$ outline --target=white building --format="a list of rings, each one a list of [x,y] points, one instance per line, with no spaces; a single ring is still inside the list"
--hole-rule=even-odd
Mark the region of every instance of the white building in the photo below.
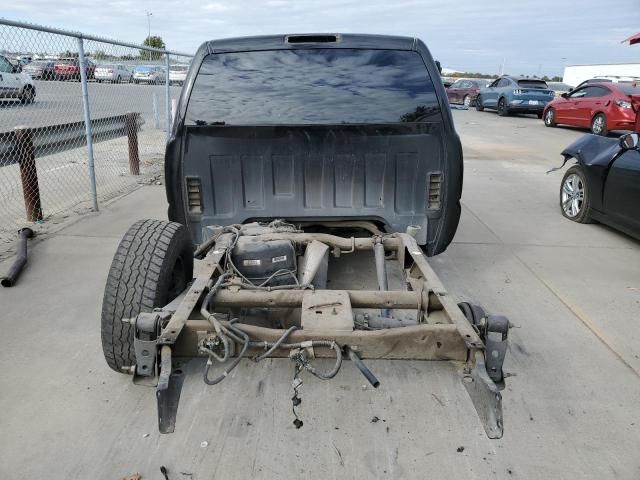
[[[640,63],[622,64],[580,65],[567,65],[564,70],[563,82],[574,87],[583,81],[592,78],[596,78],[606,76],[640,77]]]

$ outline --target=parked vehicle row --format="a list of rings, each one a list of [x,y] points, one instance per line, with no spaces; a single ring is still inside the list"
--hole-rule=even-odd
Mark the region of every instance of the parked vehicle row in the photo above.
[[[468,107],[472,105],[479,111],[487,109],[496,110],[499,116],[505,116],[515,113],[532,113],[543,119],[546,126],[554,127],[560,124],[590,129],[593,134],[605,136],[612,130],[631,130],[640,131],[640,82],[616,77],[590,79],[583,82],[576,88],[557,82],[550,84],[538,79],[503,76],[484,86],[480,85],[481,81],[473,79],[459,79],[446,90],[450,104],[459,103]]]
[[[158,65],[140,65],[136,66],[119,63],[108,63],[97,65],[91,60],[87,60],[86,74],[87,80],[94,80],[98,83],[107,82],[113,83],[162,84],[166,82],[166,68]],[[76,57],[54,60],[37,60],[24,65],[18,63],[14,64],[14,68],[27,74],[33,79],[44,80],[80,80],[80,64]],[[184,63],[170,66],[169,73],[169,82],[173,85],[182,85],[185,81],[189,66]]]

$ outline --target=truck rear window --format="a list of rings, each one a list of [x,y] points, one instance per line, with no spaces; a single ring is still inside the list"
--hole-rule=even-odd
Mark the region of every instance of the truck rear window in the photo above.
[[[223,124],[227,125],[302,124],[342,124],[393,123],[411,121],[433,121],[435,116],[439,118],[440,112],[434,86],[420,55],[412,51],[351,49],[333,49],[300,49],[211,54],[205,58],[196,78],[188,104],[185,121],[187,125]]]

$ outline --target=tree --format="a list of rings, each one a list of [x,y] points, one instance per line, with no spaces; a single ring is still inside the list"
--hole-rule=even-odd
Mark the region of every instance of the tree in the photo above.
[[[143,45],[146,46],[161,49],[165,49],[166,47],[164,42],[160,36],[149,36],[144,40]],[[141,49],[140,52],[142,59],[151,60],[157,60],[163,57],[161,53]]]
[[[111,56],[104,51],[102,50],[96,50],[93,56],[96,60],[106,60],[111,58]]]

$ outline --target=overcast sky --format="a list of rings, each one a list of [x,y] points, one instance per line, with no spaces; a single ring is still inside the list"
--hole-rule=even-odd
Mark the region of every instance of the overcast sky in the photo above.
[[[620,41],[640,30],[640,0],[448,0],[326,0],[320,1],[286,0],[217,1],[199,0],[176,1],[172,0],[26,0],[18,1],[0,0],[3,17],[85,32],[138,43],[147,35],[146,10],[152,11],[151,33],[162,37],[169,48],[192,53],[204,40],[258,34],[324,32],[395,34],[420,37],[446,68],[497,74],[504,58],[506,62],[505,72],[513,74],[561,74],[565,64],[640,62],[640,46],[622,45]]]

